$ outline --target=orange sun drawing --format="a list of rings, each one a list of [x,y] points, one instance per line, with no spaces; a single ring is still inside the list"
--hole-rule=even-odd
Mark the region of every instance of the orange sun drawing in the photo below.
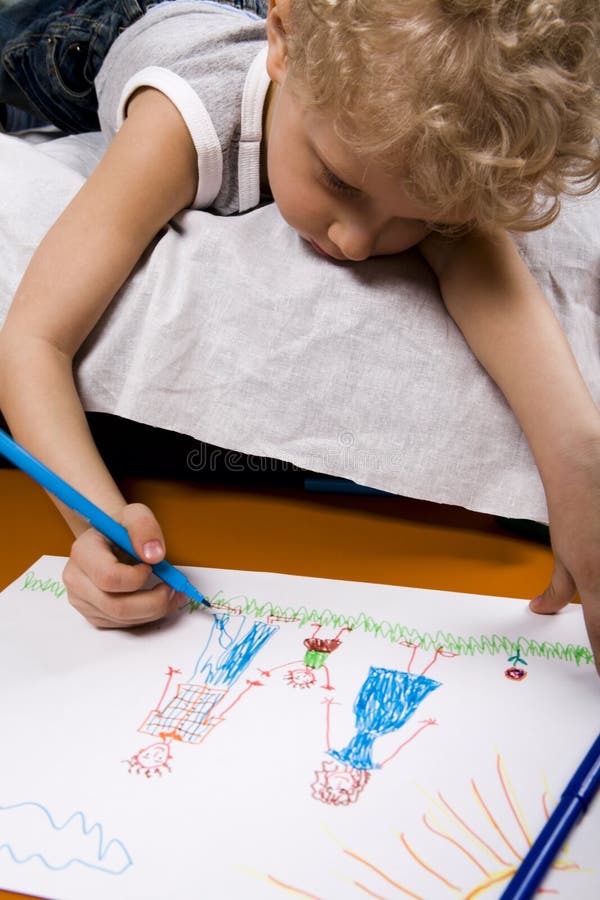
[[[497,754],[496,771],[501,799],[495,798],[496,811],[485,797],[475,781],[471,779],[472,799],[475,807],[466,814],[459,812],[441,793],[429,798],[434,806],[422,815],[423,831],[410,839],[402,832],[396,834],[399,844],[398,860],[393,869],[386,869],[336,838],[330,831],[325,831],[342,851],[346,860],[353,860],[349,870],[341,872],[338,859],[332,859],[332,864],[346,883],[345,896],[365,896],[382,900],[407,897],[417,900],[445,900],[451,896],[460,900],[499,897],[519,866],[535,837],[528,827],[515,791],[508,778],[501,757]],[[269,873],[265,878],[271,885],[299,897],[319,899],[326,896],[310,892],[299,885],[291,885]],[[568,873],[583,870],[569,859],[564,847],[552,866],[552,872]],[[560,896],[560,891],[556,887],[541,889],[537,892],[539,896]],[[543,792],[541,802],[545,818],[549,816],[548,792]]]

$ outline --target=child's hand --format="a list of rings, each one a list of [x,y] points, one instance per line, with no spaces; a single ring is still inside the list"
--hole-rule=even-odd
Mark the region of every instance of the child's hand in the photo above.
[[[63,577],[70,603],[95,626],[104,628],[135,626],[162,618],[177,609],[178,600],[172,588],[162,582],[151,589],[143,589],[151,572],[150,565],[123,561],[122,551],[116,551],[107,539],[91,527],[78,537],[72,547],[71,556],[64,570]],[[120,521],[127,529],[134,548],[140,557],[153,564],[164,558],[165,546],[161,529],[151,511],[141,504],[130,504],[124,508]]]
[[[578,594],[582,604],[585,621],[597,668],[600,675],[600,440],[596,440],[581,449],[567,462],[566,471],[546,489],[550,520],[550,532],[555,561],[551,583],[542,594],[531,602],[532,611],[547,614],[556,613]]]

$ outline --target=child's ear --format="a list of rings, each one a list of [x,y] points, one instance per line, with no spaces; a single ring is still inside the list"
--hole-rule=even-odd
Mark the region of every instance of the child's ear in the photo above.
[[[287,58],[287,34],[286,29],[288,6],[287,0],[270,0],[267,18],[267,37],[268,45],[267,68],[269,76],[274,83],[281,84],[285,78]]]

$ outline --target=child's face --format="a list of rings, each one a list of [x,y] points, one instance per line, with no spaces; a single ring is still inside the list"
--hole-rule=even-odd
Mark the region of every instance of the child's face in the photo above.
[[[270,0],[267,21],[268,56],[267,67],[272,83],[268,96],[265,123],[266,158],[269,187],[283,217],[318,252],[333,259],[359,261],[372,256],[396,254],[417,244],[428,234],[427,222],[435,218],[430,211],[411,200],[404,191],[400,162],[396,174],[389,174],[374,162],[370,164],[355,154],[337,136],[329,117],[314,111],[291,86],[288,66],[289,0]]]
[[[284,81],[275,90],[267,119],[267,163],[269,187],[283,217],[318,252],[335,259],[358,261],[373,256],[395,254],[419,243],[429,232],[425,221],[433,219],[427,210],[407,197],[400,177],[388,174],[375,164],[369,165],[354,155],[336,135],[328,118],[306,107]]]

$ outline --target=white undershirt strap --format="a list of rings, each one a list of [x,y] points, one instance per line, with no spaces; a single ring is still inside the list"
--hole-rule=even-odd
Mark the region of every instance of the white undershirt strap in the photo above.
[[[218,194],[222,184],[223,160],[222,150],[219,139],[211,119],[203,103],[194,90],[183,78],[168,69],[157,67],[147,67],[137,73],[127,81],[123,89],[117,112],[117,128],[123,123],[127,104],[134,92],[141,87],[153,87],[165,94],[174,104],[181,114],[188,128],[197,153],[198,163],[198,190],[192,205],[196,208],[205,209],[211,206]]]
[[[267,47],[265,46],[254,59],[247,73],[242,98],[238,172],[239,213],[257,206],[260,200],[260,155],[262,135],[262,122],[264,102],[270,82],[266,67]]]

